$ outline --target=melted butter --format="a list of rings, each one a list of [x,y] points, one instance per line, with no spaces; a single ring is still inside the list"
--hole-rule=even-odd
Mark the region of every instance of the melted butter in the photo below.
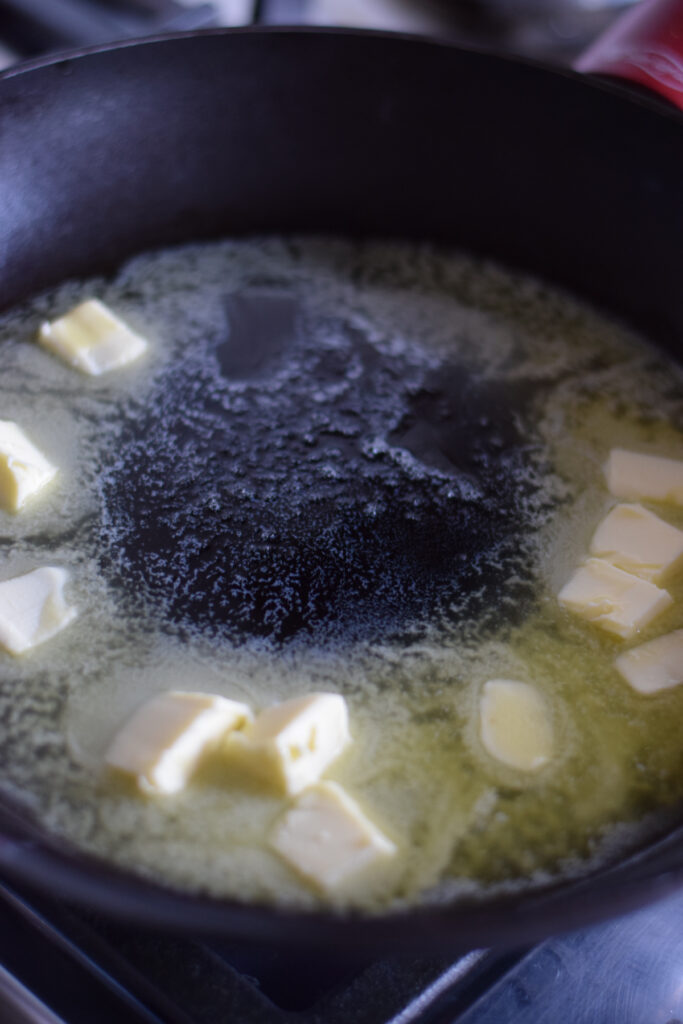
[[[595,526],[611,503],[600,469],[610,447],[620,445],[683,458],[681,373],[621,328],[549,288],[490,266],[429,248],[268,239],[184,249],[139,257],[110,281],[71,283],[0,321],[3,417],[18,421],[62,472],[56,487],[24,515],[2,518],[0,541],[3,576],[49,562],[70,568],[80,619],[69,630],[22,661],[3,659],[0,674],[0,743],[4,790],[32,811],[46,827],[115,862],[185,889],[314,907],[320,900],[265,847],[265,837],[285,803],[209,765],[184,793],[166,800],[143,800],[101,772],[101,758],[115,730],[146,696],[173,687],[211,691],[259,706],[323,688],[345,693],[355,743],[330,770],[399,847],[399,854],[381,876],[359,884],[347,901],[371,910],[577,871],[612,852],[617,830],[683,798],[683,770],[677,723],[683,710],[683,687],[646,699],[635,694],[613,670],[613,658],[626,646],[560,611],[554,596],[585,552]],[[449,501],[480,501],[476,473],[421,458],[423,440],[410,433],[412,397],[456,357],[488,395],[525,403],[514,427],[529,457],[515,465],[524,530],[518,563],[493,541],[472,568],[484,578],[493,565],[502,599],[490,613],[453,588],[446,601],[411,605],[399,629],[390,602],[380,605],[372,632],[297,634],[284,643],[173,617],[159,595],[177,592],[190,559],[192,536],[174,562],[140,583],[133,560],[115,562],[134,525],[106,498],[127,444],[124,425],[152,412],[170,420],[166,384],[172,375],[220,375],[216,345],[225,333],[225,296],[248,287],[293,292],[306,306],[306,330],[340,369],[322,384],[305,381],[311,352],[263,351],[273,371],[265,387],[290,393],[303,383],[312,449],[333,432],[313,477],[334,498],[345,487],[343,438],[358,438],[350,396],[359,378],[375,386],[370,436],[359,437],[359,464],[383,466],[378,501],[386,503],[408,477],[415,485],[410,501],[433,500],[440,515],[448,515]],[[40,351],[32,340],[39,322],[96,294],[152,341],[145,363],[97,381],[85,380]],[[487,756],[477,736],[477,700],[484,681],[497,677],[519,678],[540,688],[553,710],[558,755],[537,777],[524,779]],[[253,415],[260,388],[243,379],[214,394],[238,415]],[[639,640],[683,626],[683,579],[669,588],[677,601]],[[392,385],[388,376],[361,377],[373,360],[402,369]],[[533,597],[514,615],[517,572],[521,588],[532,582]],[[683,510],[659,507],[657,513],[683,527]],[[208,418],[201,427],[209,437],[216,424]],[[239,376],[245,363],[225,363]]]

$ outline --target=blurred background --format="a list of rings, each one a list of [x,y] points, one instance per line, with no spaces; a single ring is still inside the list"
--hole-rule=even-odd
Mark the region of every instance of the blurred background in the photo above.
[[[471,46],[491,49],[566,64],[633,0],[283,0],[69,0],[0,0],[0,68],[51,51],[170,31],[256,24],[305,24],[377,28],[422,33],[446,38]]]

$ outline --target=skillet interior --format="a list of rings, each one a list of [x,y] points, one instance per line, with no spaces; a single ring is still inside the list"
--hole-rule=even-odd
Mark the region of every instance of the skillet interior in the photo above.
[[[681,200],[677,187],[683,165],[680,120],[582,82],[534,68],[408,40],[349,34],[272,32],[227,34],[127,47],[8,76],[2,86],[4,139],[0,171],[8,244],[0,300],[7,305],[59,279],[109,268],[134,251],[173,241],[256,230],[306,230],[442,238],[535,271],[593,298],[641,327],[675,352],[683,321],[680,275]],[[62,864],[80,895],[109,900],[100,883],[108,878],[142,916],[257,933],[290,925],[286,915],[174,896],[124,880],[100,866],[83,871],[83,858]],[[555,926],[548,909],[573,906],[576,921],[597,911],[578,895],[592,890],[587,882],[560,888],[550,896],[474,908],[412,914],[434,934],[464,945]],[[613,909],[615,900],[645,896],[644,879],[657,886],[657,854],[632,869],[642,884],[627,895],[603,874],[601,910]],[[18,858],[12,844],[5,846],[7,860],[32,875],[50,847],[39,844]],[[343,923],[317,916],[299,925],[301,937],[339,931]],[[378,921],[362,925],[366,937],[397,938],[395,926]],[[312,97],[310,79],[326,83]],[[571,167],[566,153],[579,154]]]

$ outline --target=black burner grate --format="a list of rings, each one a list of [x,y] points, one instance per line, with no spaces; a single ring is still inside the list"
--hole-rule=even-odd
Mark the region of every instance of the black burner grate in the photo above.
[[[520,959],[521,953],[498,955],[477,950],[463,957],[394,957],[377,960],[338,958],[325,949],[294,957],[285,950],[266,946],[246,946],[233,942],[163,935],[119,924],[35,895],[0,885],[0,960],[11,975],[66,1024],[92,1024],[95,1006],[98,1024],[213,1024],[225,1021],[253,1024],[419,1024],[455,1019],[479,994]],[[439,1016],[438,1004],[447,995],[448,1017]],[[0,1021],[7,1024],[0,1002]]]

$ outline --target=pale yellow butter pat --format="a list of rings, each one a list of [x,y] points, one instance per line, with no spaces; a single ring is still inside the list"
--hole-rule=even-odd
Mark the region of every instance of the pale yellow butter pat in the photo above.
[[[177,691],[168,691],[151,698],[138,709],[115,737],[105,756],[107,766],[135,777],[140,789],[152,794],[173,794],[183,789],[205,755],[216,749],[229,731],[244,727],[252,718],[249,706],[217,695]]]
[[[226,755],[238,769],[259,778],[282,793],[295,794],[318,780],[329,765],[337,758],[350,742],[347,707],[343,696],[327,693],[315,693],[275,705],[261,712],[244,731],[229,735],[226,746]]]
[[[60,318],[53,321],[43,323],[38,336],[41,345],[84,373],[95,376],[126,365],[141,356],[147,348],[147,341],[135,333],[102,302],[93,298],[82,303]]]
[[[614,507],[598,527],[593,537],[590,547],[591,554],[603,559],[624,570],[654,583],[661,583],[683,566],[683,532],[658,517],[641,506],[632,504],[621,504]]]
[[[68,572],[62,568],[43,567],[22,575],[0,582],[0,646],[13,655],[20,655],[51,638],[73,621],[77,614],[76,609],[67,605],[62,591],[69,578]]]
[[[332,892],[375,864],[394,856],[398,848],[365,815],[356,802],[338,785],[332,782],[321,782],[305,790],[275,826],[270,841],[272,848],[286,860],[288,864],[306,879],[324,892]]]
[[[537,689],[527,683],[504,679],[496,679],[485,682],[480,699],[480,736],[483,744],[490,755],[505,764],[520,771],[533,772],[544,766],[553,756],[554,738],[551,711],[545,699]]]
[[[649,582],[622,570],[601,559],[591,557],[578,569],[558,595],[559,602],[569,610],[609,632],[628,639],[644,628],[658,615],[672,604],[671,594]]]
[[[642,694],[651,694],[683,684],[683,629],[679,629],[641,645],[619,656],[615,661],[615,667],[626,681],[637,691]]]
[[[642,499],[683,505],[683,461],[659,456],[637,453],[621,449],[612,449],[604,469],[608,488],[617,497],[627,499]]]
[[[7,511],[15,512],[22,508],[26,500],[38,492],[55,477],[57,470],[32,443],[15,422],[0,420],[0,506]]]

